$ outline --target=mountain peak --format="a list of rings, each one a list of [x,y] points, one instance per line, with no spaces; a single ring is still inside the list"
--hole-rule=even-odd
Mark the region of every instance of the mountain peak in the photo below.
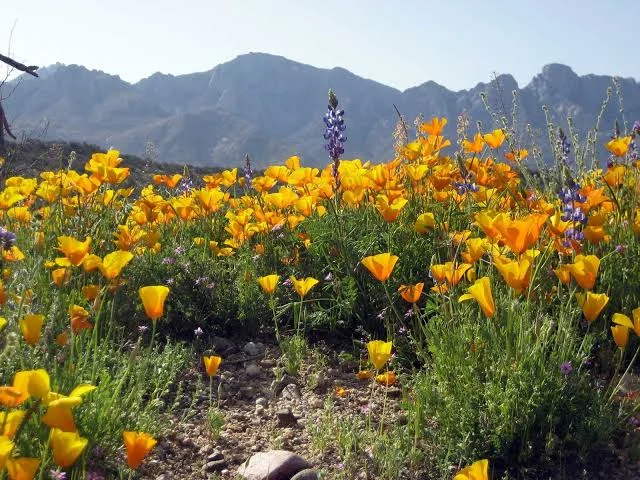
[[[569,66],[563,64],[557,63],[546,64],[543,68],[541,75],[548,78],[549,80],[554,82],[557,81],[572,80],[579,77]]]

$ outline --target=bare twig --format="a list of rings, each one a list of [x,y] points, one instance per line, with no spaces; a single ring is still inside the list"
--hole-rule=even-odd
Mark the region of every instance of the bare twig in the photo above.
[[[36,71],[40,67],[36,66],[27,66],[14,60],[11,58],[0,54],[0,61],[4,62],[12,67],[29,74],[35,77],[39,76]]]

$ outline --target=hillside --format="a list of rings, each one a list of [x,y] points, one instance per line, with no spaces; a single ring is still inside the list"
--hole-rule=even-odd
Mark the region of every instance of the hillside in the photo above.
[[[593,125],[614,77],[594,75],[578,76],[567,65],[549,64],[522,89],[511,75],[500,75],[494,81],[456,92],[430,81],[403,92],[357,76],[342,68],[320,69],[268,54],[250,53],[218,66],[209,71],[176,76],[157,73],[132,85],[116,76],[74,65],[58,65],[44,69],[41,78],[19,77],[20,85],[5,85],[1,94],[12,92],[5,104],[14,132],[24,137],[93,143],[104,148],[111,146],[141,156],[151,142],[161,162],[212,166],[240,166],[245,153],[251,154],[257,167],[262,167],[298,153],[306,164],[323,165],[327,162],[322,139],[326,95],[329,88],[335,90],[346,113],[348,141],[345,156],[383,161],[393,154],[392,132],[397,119],[394,104],[410,123],[418,114],[446,116],[450,119],[446,134],[455,137],[455,120],[463,110],[470,114],[472,130],[478,120],[488,128],[495,127],[482,101],[481,93],[486,93],[487,103],[501,115],[511,118],[513,91],[518,97],[517,122],[526,147],[525,125],[532,125],[536,142],[547,152],[546,124],[542,107],[547,104],[552,122],[565,126],[567,115],[572,117],[577,131],[582,137]],[[640,86],[634,79],[620,79],[626,116],[630,122],[640,117]],[[610,134],[619,111],[615,98],[605,109],[601,122],[602,139]]]

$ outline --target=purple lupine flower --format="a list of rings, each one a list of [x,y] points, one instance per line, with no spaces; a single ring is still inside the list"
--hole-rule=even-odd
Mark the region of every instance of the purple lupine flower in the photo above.
[[[186,250],[185,247],[181,246],[179,246],[175,248],[174,251],[175,254],[178,255],[184,254]]]
[[[97,472],[88,472],[86,476],[86,480],[105,480],[105,477],[101,474]]]
[[[587,224],[588,219],[586,213],[579,204],[583,203],[587,200],[585,196],[580,193],[580,185],[571,179],[568,186],[563,187],[559,193],[559,197],[562,203],[562,213],[561,220],[567,222],[573,222],[573,225],[565,230],[565,239],[564,243],[565,247],[571,246],[571,240],[580,242],[584,239],[584,235],[580,228]]]
[[[16,235],[12,232],[9,231],[2,227],[0,227],[0,247],[7,250],[14,246],[16,242]]]
[[[138,327],[138,331],[140,334],[144,334],[148,329],[149,327],[146,325],[139,325]]]
[[[249,155],[247,154],[246,153],[245,160],[245,165],[243,168],[244,175],[245,181],[245,186],[250,189],[253,189],[252,184],[253,172]]]
[[[49,475],[50,479],[53,480],[67,480],[67,475],[64,471],[57,469],[55,470],[50,470]]]
[[[560,371],[563,375],[567,376],[570,375],[573,370],[573,367],[570,361],[564,361],[560,366]]]
[[[189,176],[187,175],[182,178],[179,186],[178,189],[179,194],[184,195],[186,195],[185,196],[190,194],[192,189],[193,189],[193,182]]]
[[[175,264],[176,263],[176,259],[171,257],[167,257],[163,258],[161,263],[165,265]]]
[[[560,160],[563,164],[567,164],[569,155],[570,153],[571,145],[563,130],[560,128],[559,130],[557,144],[558,151],[560,155]]]
[[[461,177],[463,177],[462,181],[454,182],[454,187],[459,195],[469,192],[476,192],[480,189],[473,180],[473,172],[468,172]]]
[[[329,153],[329,155],[333,162],[332,171],[333,176],[336,181],[336,188],[338,185],[338,169],[340,161],[340,157],[344,152],[344,143],[348,139],[343,133],[346,128],[343,117],[345,110],[338,110],[338,101],[333,91],[329,90],[329,101],[327,113],[323,117],[326,128],[324,138],[327,142],[325,148]]]

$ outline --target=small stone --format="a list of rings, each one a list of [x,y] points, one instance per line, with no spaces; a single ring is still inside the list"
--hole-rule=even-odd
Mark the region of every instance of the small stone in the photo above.
[[[273,359],[262,359],[260,363],[262,367],[267,368],[273,368],[276,364],[275,360]]]
[[[291,452],[284,450],[271,450],[269,451],[256,453],[238,469],[237,473],[243,478],[247,480],[288,480],[302,470],[312,467],[305,459]]]
[[[243,348],[243,352],[250,356],[255,356],[260,355],[265,352],[265,348],[264,344],[260,343],[248,342]]]
[[[282,390],[281,394],[281,398],[287,400],[297,400],[301,398],[301,395],[298,386],[294,384],[290,384],[285,386]]]
[[[284,409],[277,410],[275,414],[278,421],[278,427],[288,427],[297,424],[297,419],[289,408],[284,408]]]
[[[255,413],[257,416],[261,416],[263,415],[265,411],[265,407],[261,405],[256,405],[255,409]]]
[[[217,450],[214,450],[207,458],[207,462],[211,462],[223,459],[223,454]]]
[[[323,408],[324,403],[322,399],[320,397],[314,396],[309,401],[309,406],[316,409],[320,409]]]
[[[280,381],[274,380],[271,385],[271,391],[273,392],[274,396],[278,396],[284,387],[290,384],[297,384],[297,379],[287,374],[284,374]]]
[[[266,408],[268,406],[268,402],[267,398],[263,397],[260,397],[256,399],[256,405],[260,405]]]
[[[210,461],[205,464],[203,468],[204,471],[209,473],[214,472],[218,472],[222,470],[227,467],[227,461],[223,459],[219,459],[221,460]]]
[[[305,469],[295,474],[292,478],[291,476],[291,480],[318,480],[322,477],[320,477],[320,473],[317,470],[311,469]]]
[[[224,355],[228,355],[238,350],[233,342],[223,337],[215,336],[211,340],[212,346],[212,350],[217,353]]]
[[[254,363],[250,363],[246,366],[245,370],[246,374],[250,376],[251,377],[256,377],[260,376],[261,372],[262,372],[261,367]]]

